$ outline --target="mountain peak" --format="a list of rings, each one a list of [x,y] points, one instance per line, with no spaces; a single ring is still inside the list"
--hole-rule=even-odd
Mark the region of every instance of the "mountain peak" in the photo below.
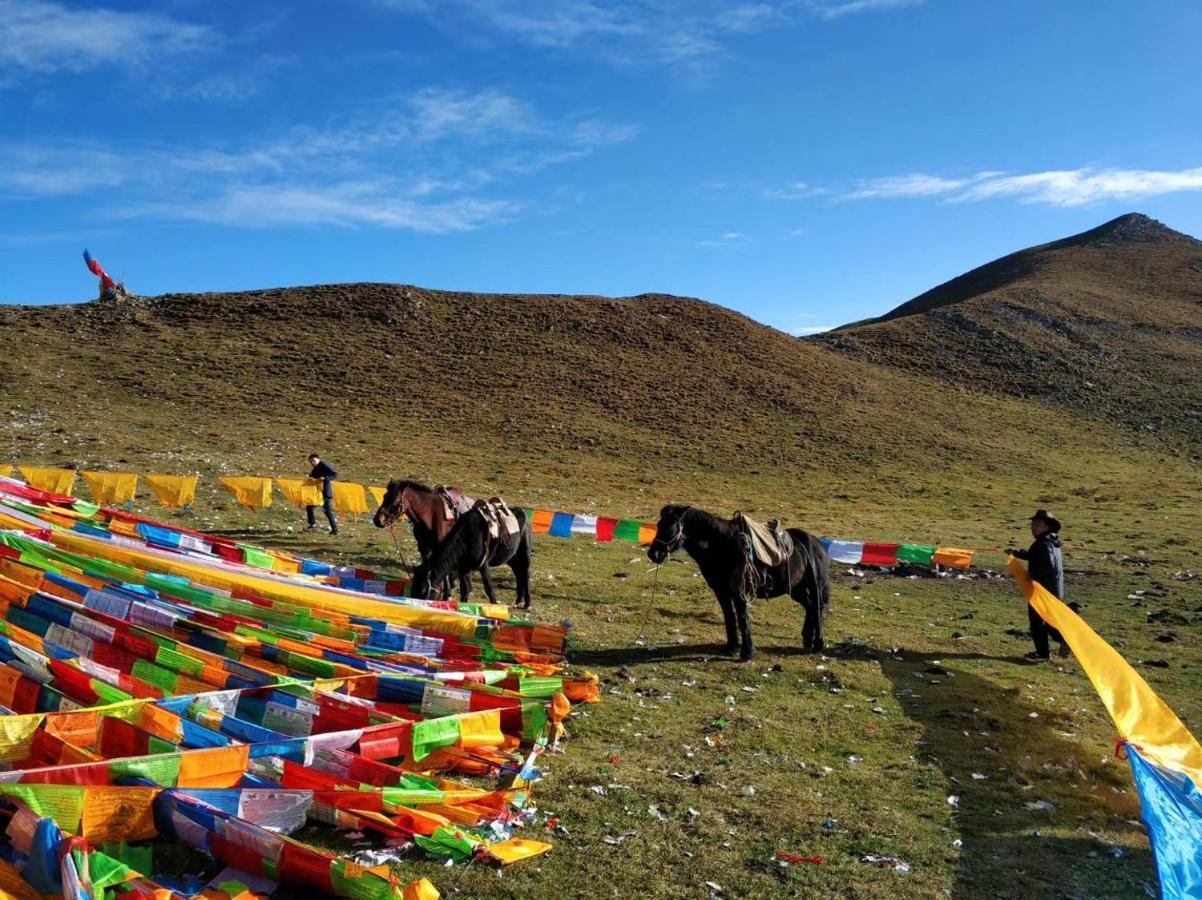
[[[1172,229],[1155,219],[1137,211],[1120,216],[1090,230],[1047,245],[1051,247],[1090,246],[1109,246],[1126,243],[1166,243],[1199,244],[1195,238]]]

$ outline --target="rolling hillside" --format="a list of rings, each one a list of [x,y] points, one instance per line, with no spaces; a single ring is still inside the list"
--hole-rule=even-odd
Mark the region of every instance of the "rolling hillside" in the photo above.
[[[1159,434],[1171,445],[1196,447],[1202,434],[1202,243],[1143,215],[1128,214],[1077,236],[1017,252],[968,272],[909,301],[876,320],[853,324],[814,339],[814,343],[903,372],[928,375],[976,390],[1049,403],[1072,412]]]
[[[821,339],[800,341],[726,309],[694,299],[660,295],[623,298],[462,294],[383,284],[348,284],[41,307],[0,306],[0,342],[14,349],[2,362],[8,413],[0,422],[0,444],[13,462],[225,473],[291,473],[315,447],[337,461],[344,477],[373,481],[399,473],[457,482],[515,500],[563,506],[595,500],[617,513],[649,515],[667,498],[830,516],[831,526],[854,527],[867,507],[901,509],[920,501],[924,517],[1027,504],[1025,475],[1032,453],[1049,460],[1048,481],[1084,491],[1161,463],[1165,446],[1141,430],[1146,423],[1176,443],[1199,434],[1202,405],[1202,245],[1146,220],[1128,217],[1079,237],[1008,257],[934,290],[878,322],[853,326]]]

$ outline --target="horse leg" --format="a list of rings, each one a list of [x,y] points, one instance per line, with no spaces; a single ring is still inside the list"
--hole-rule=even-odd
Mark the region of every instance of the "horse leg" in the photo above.
[[[459,574],[460,602],[465,604],[469,602],[471,591],[471,582],[470,577],[467,572],[461,571]]]
[[[489,566],[487,562],[479,570],[484,590],[490,603],[496,603],[494,587]]]
[[[749,624],[748,599],[740,593],[734,596],[733,602],[741,644],[740,654],[739,658],[741,662],[749,661],[753,655],[753,646]]]
[[[804,578],[801,582],[793,586],[790,595],[793,600],[801,605],[805,613],[802,630],[803,650],[808,653],[814,649],[815,614],[816,598],[812,596],[809,588]]]
[[[730,596],[723,592],[715,592],[722,611],[727,638],[726,647],[726,653],[731,654],[735,653],[739,646],[739,642],[737,626],[733,603]]]
[[[532,603],[530,584],[531,570],[529,554],[524,554],[519,551],[518,555],[511,561],[510,566],[515,576],[516,588],[515,606],[519,607],[525,610],[530,610]]]

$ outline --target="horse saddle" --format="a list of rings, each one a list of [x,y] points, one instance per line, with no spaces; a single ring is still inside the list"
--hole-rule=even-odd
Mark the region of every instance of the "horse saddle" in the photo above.
[[[474,501],[457,488],[439,485],[434,490],[443,503],[447,519],[453,520],[473,508]]]
[[[757,522],[739,513],[735,513],[735,519],[747,544],[749,554],[754,561],[769,567],[777,567],[783,565],[789,558],[794,550],[792,539],[785,528],[781,527],[779,520],[771,520],[766,524]]]
[[[511,511],[501,498],[495,497],[488,500],[477,500],[473,508],[479,510],[488,526],[489,537],[491,541],[508,541],[519,532],[520,528],[516,515]]]

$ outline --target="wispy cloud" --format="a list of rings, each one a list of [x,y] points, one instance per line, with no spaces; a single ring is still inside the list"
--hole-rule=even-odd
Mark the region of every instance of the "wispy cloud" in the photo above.
[[[815,186],[803,181],[796,181],[781,187],[767,189],[763,192],[764,198],[779,200],[796,200],[829,194],[829,189]]]
[[[138,67],[157,59],[210,46],[219,37],[209,27],[176,19],[154,12],[128,12],[100,7],[84,8],[39,0],[0,0],[0,69],[35,73],[82,72],[105,67]]]
[[[733,231],[723,232],[717,239],[705,239],[696,241],[694,245],[704,248],[712,248],[736,246],[748,242],[749,236],[741,232]]]
[[[1178,170],[1152,170],[1084,167],[1076,169],[1017,174],[993,171],[985,171],[962,177],[948,177],[916,173],[862,181],[843,197],[852,200],[910,198],[938,199],[950,203],[972,202],[1001,198],[1010,198],[1022,203],[1066,207],[1075,207],[1110,201],[1142,198],[1173,193],[1202,190],[1202,167]]]
[[[523,177],[579,158],[634,137],[635,129],[590,118],[549,121],[520,99],[493,90],[474,93],[426,90],[417,92],[397,104],[326,129],[298,128],[236,144],[60,144],[32,143],[0,145],[0,194],[22,199],[90,195],[97,218],[149,217],[255,227],[290,225],[374,226],[437,233],[469,229],[507,219],[529,205],[516,185]]]
[[[821,0],[815,5],[817,14],[824,19],[835,19],[868,12],[888,10],[922,5],[926,0]]]
[[[811,19],[830,20],[857,13],[922,4],[923,0],[752,0],[737,3],[730,0],[629,0],[620,4],[598,0],[541,0],[536,5],[524,0],[372,0],[377,6],[427,18],[454,33],[476,37],[491,34],[512,38],[537,47],[585,52],[621,64],[646,64],[693,65],[722,54],[736,37],[801,23]]]
[[[807,336],[821,333],[829,331],[839,327],[837,324],[829,324],[825,325],[805,326],[790,329],[789,333],[795,336]]]

